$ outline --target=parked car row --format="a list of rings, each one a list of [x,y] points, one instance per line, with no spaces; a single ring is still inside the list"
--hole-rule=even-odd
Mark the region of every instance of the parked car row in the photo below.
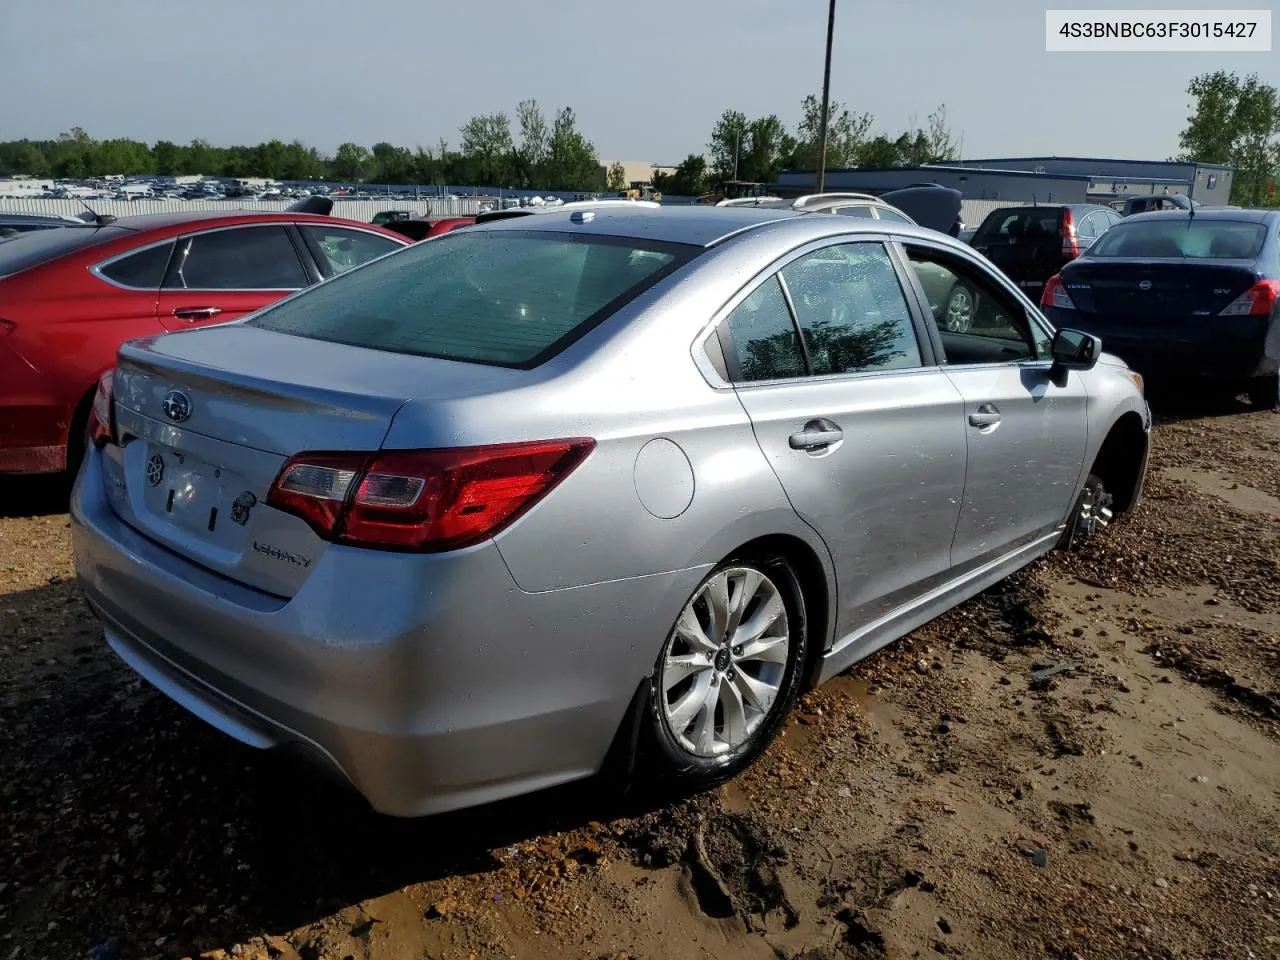
[[[316,217],[243,216],[235,225],[187,218],[67,228],[0,246],[4,433],[56,411],[57,428],[23,441],[55,463],[67,460],[67,408],[43,378],[77,385],[103,368],[86,356],[71,375],[62,358],[93,324],[124,345],[87,404],[89,444],[72,494],[72,532],[79,578],[113,649],[142,677],[215,727],[253,747],[298,750],[352,783],[381,812],[412,816],[482,803],[619,768],[693,787],[723,780],[756,759],[773,739],[799,694],[1053,548],[1100,532],[1140,498],[1151,422],[1139,377],[1088,333],[1052,326],[1024,291],[968,245],[898,217],[618,202],[541,211],[496,211],[418,244],[379,228]],[[948,312],[954,289],[970,290],[972,309],[963,323]],[[218,300],[249,283],[254,301]]]
[[[1155,383],[1233,395],[1246,393],[1253,405],[1270,410],[1280,403],[1280,214],[1232,207],[1208,209],[1183,197],[1129,198],[1121,210],[1098,204],[1035,205],[1000,208],[991,212],[967,241],[1029,295],[1037,297],[1050,320],[1102,336],[1107,347]],[[951,323],[963,325],[972,300],[960,289],[946,311]]]
[[[77,467],[96,383],[115,363],[116,351],[125,340],[232,320],[406,244],[405,238],[376,226],[304,213],[206,213],[190,212],[68,222],[56,229],[33,230],[0,243],[0,473],[49,473]]]

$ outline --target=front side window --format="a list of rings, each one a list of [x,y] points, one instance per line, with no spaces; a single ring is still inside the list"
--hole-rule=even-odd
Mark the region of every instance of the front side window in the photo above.
[[[1046,333],[1029,319],[1023,307],[974,265],[932,250],[907,245],[909,261],[924,291],[943,343],[948,364],[976,364],[1016,362],[1047,356],[1050,340]]]
[[[805,361],[795,325],[776,275],[764,282],[733,311],[726,320],[729,336],[738,360],[739,374],[735,379],[746,382],[800,377],[805,374]]]
[[[326,226],[315,226],[307,225],[300,228],[321,264],[326,276],[334,276],[397,249],[403,245],[385,237],[365,231]]]
[[[826,247],[798,259],[781,270],[808,353],[811,374],[818,375],[920,367],[921,357],[910,311],[890,257],[882,244],[867,242]]]
[[[175,257],[164,284],[166,288],[201,290],[237,289],[244,290],[292,290],[307,286],[308,279],[294,246],[283,226],[267,225],[210,231],[189,238],[189,248]]]
[[[486,364],[527,368],[545,361],[693,256],[701,248],[631,239],[526,231],[454,232],[336,277],[297,297],[278,303],[250,321],[252,325],[287,334],[381,350]]]

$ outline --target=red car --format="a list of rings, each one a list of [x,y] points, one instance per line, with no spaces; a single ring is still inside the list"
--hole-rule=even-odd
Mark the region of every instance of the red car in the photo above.
[[[429,217],[419,218],[411,218],[387,222],[386,228],[414,242],[418,242],[438,236],[458,228],[473,225],[477,218],[468,216],[434,218]]]
[[[125,217],[32,232],[0,243],[0,473],[53,473],[78,467],[87,416],[99,378],[114,365],[117,349],[124,340],[237,319],[295,291],[408,244],[407,239],[379,227],[332,217],[298,213],[190,212]]]

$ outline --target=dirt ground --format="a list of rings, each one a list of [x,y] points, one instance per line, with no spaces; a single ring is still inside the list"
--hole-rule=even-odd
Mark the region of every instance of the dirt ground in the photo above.
[[[218,957],[354,960],[505,958],[609,959],[970,957],[975,958],[1280,958],[1280,415],[1234,411],[1165,421],[1158,427],[1145,503],[1135,515],[1077,554],[1055,554],[809,695],[779,741],[758,766],[718,791],[673,803],[588,783],[477,811],[412,822],[381,819],[347,794],[213,732],[136,679],[106,648],[75,587],[62,492],[45,483],[5,485],[0,536],[0,960]]]

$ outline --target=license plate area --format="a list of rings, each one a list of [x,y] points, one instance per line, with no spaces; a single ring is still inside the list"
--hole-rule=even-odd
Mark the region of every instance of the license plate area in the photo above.
[[[165,524],[214,545],[232,547],[243,541],[251,504],[244,504],[246,485],[243,478],[221,466],[182,451],[152,443],[148,445],[143,465],[144,499],[148,514]]]

